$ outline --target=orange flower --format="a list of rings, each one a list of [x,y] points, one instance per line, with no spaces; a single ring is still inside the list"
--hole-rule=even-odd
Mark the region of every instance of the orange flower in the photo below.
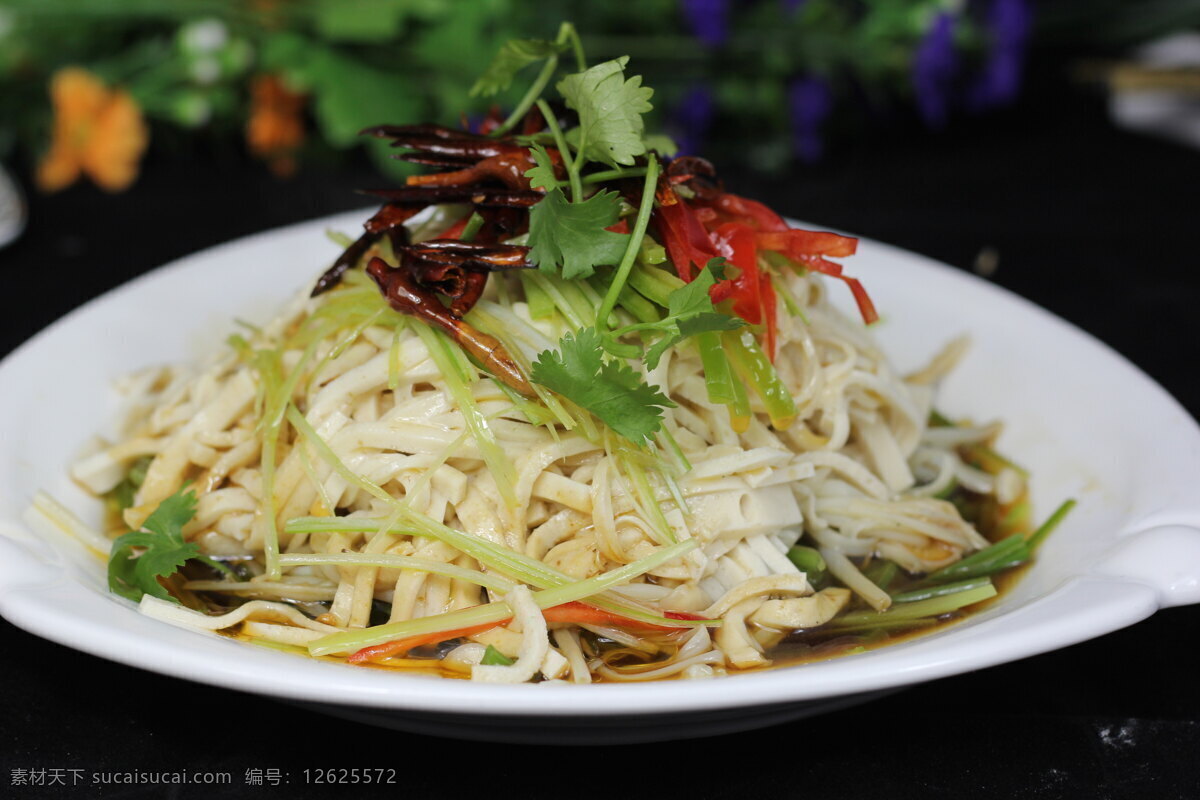
[[[246,137],[249,148],[255,155],[267,160],[272,170],[279,175],[289,174],[295,170],[294,152],[304,140],[304,128],[302,114],[305,101],[304,96],[289,91],[277,75],[261,75],[255,79],[251,87],[252,101],[251,113],[246,128]]]
[[[136,179],[139,163],[148,143],[148,131],[137,103],[123,90],[107,88],[97,77],[82,68],[68,67],[56,72],[51,80],[50,93],[55,116],[51,147],[39,165],[36,177],[37,184],[43,191],[56,191],[72,184],[84,173],[103,189],[115,192],[126,188]]]

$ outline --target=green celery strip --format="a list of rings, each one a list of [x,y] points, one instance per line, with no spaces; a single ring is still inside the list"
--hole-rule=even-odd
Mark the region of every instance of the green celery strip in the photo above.
[[[930,598],[978,588],[985,585],[991,585],[991,579],[987,576],[951,583],[936,585],[918,589],[914,589],[892,595],[894,603],[905,603],[925,600]]]
[[[253,637],[247,639],[248,643],[256,646],[278,651],[306,656],[310,655],[306,647],[278,642]]]
[[[328,514],[334,514],[335,508],[324,484],[317,474],[306,443],[298,443],[297,450],[302,469],[317,492],[323,506]]]
[[[462,580],[501,593],[509,592],[515,586],[514,582],[503,577],[434,560],[393,554],[336,553],[332,554],[284,554],[279,559],[282,567],[311,566],[377,567],[383,568],[408,569],[440,575],[448,578]]]
[[[618,455],[618,463],[633,487],[635,496],[644,516],[651,522],[651,532],[657,543],[662,544],[672,543],[676,541],[673,530],[667,520],[646,472],[636,459],[621,451]]]
[[[729,409],[731,428],[738,433],[744,433],[749,427],[751,416],[751,410],[748,395],[743,381],[737,376],[733,375],[728,385],[732,395],[732,399],[727,405]]]
[[[397,324],[394,330],[389,350],[387,386],[389,390],[395,392],[399,386],[402,369],[401,356],[401,335],[406,323],[402,322]]]
[[[668,298],[671,292],[686,285],[681,279],[660,268],[649,266],[639,261],[629,275],[629,284],[637,291],[649,300],[664,308],[668,308]]]
[[[492,377],[493,383],[512,403],[514,408],[521,413],[531,425],[547,426],[548,431],[552,436],[556,436],[555,422],[561,422],[551,410],[521,395],[501,381]]]
[[[440,523],[398,501],[381,488],[350,470],[315,431],[299,411],[293,406],[288,409],[288,419],[324,460],[347,482],[382,500],[391,507],[396,517],[409,527],[404,533],[433,538],[444,542],[485,565],[535,586],[544,587],[561,586],[571,582],[571,578],[534,558]],[[379,520],[347,518],[304,518],[289,521],[285,530],[289,533],[355,531],[370,532],[391,529]],[[617,598],[603,597],[592,600],[594,605],[624,616],[661,625],[663,617],[638,606]]]
[[[574,329],[590,326],[594,319],[590,308],[577,306],[576,303],[583,303],[583,296],[569,297],[564,288],[565,284],[555,280],[544,274],[532,271],[525,271],[520,274],[524,283],[535,285],[548,295],[556,308]]]
[[[692,466],[686,455],[671,432],[668,426],[664,424],[660,429],[658,436],[662,445],[672,454],[677,470],[681,473],[685,473],[691,470]],[[660,475],[665,479],[670,478],[669,474],[664,472]],[[674,486],[674,480],[669,481]]]
[[[477,304],[468,318],[479,330],[497,338],[526,374],[530,374],[531,366],[525,353],[513,337],[521,335],[517,332],[521,327],[541,338],[541,333],[506,308],[507,322],[493,315],[485,304]],[[541,403],[566,430],[573,430],[579,424],[552,392],[533,382],[534,392]],[[542,417],[537,404],[515,392],[497,379],[496,384],[532,422],[535,417]],[[551,435],[557,437],[557,431],[550,425]]]
[[[387,309],[380,308],[351,327],[351,328],[310,371],[305,387],[306,394],[309,389],[311,382],[324,367],[343,353],[359,338],[364,331],[379,320]],[[315,339],[324,339],[326,335],[317,335]]]
[[[728,404],[735,402],[736,394],[733,383],[737,380],[732,374],[728,358],[721,344],[719,333],[713,331],[706,331],[696,335],[695,340],[700,353],[705,376],[708,399],[711,403]]]
[[[572,305],[579,319],[590,325],[596,322],[596,309],[598,305],[598,298],[589,297],[583,288],[587,286],[584,281],[565,280],[555,274],[547,277],[548,283],[557,288],[566,301]]]
[[[500,495],[511,509],[518,505],[515,491],[516,469],[498,442],[486,418],[479,409],[468,385],[463,379],[463,363],[456,359],[449,342],[442,333],[424,324],[416,324],[415,328],[446,382],[448,390],[457,404],[486,464],[495,480]]]
[[[282,355],[276,350],[259,350],[256,355],[264,398],[260,477],[262,495],[261,520],[265,527],[263,544],[266,575],[269,580],[277,580],[280,576],[276,501],[274,495],[274,483],[278,442],[285,418],[285,414],[304,368],[311,359],[320,340],[314,338],[304,350],[298,363],[289,375],[283,376]]]
[[[621,290],[618,296],[618,305],[630,313],[638,323],[653,323],[661,320],[662,315],[652,302],[633,288],[631,284],[626,284]],[[589,283],[594,288],[601,284],[602,278],[598,273],[590,279]]]
[[[526,280],[526,275],[522,273],[521,278],[531,318],[537,320],[551,319],[556,312],[556,305],[548,293],[536,281]]]
[[[419,478],[406,490],[405,501],[401,501],[404,505],[408,505],[408,498],[416,497],[432,479],[434,474],[461,446],[470,432],[465,430],[441,450],[441,451],[430,465],[423,470]]]
[[[771,275],[771,281],[773,286],[779,296],[783,299],[785,307],[789,314],[799,318],[805,325],[810,324],[806,315],[798,300],[785,282],[776,275]]]
[[[493,622],[498,623],[511,617],[513,612],[505,602],[499,601],[467,609],[374,627],[361,631],[351,631],[336,634],[316,640],[308,645],[310,653],[314,655],[345,654],[367,647],[415,635],[458,629]],[[571,602],[588,599],[609,589],[623,584],[693,549],[696,543],[693,539],[663,549],[630,564],[595,577],[535,592],[531,595],[539,607],[545,609]],[[675,621],[679,625],[684,621]]]
[[[636,220],[624,255],[597,314],[597,326],[605,329],[608,324],[608,318],[614,307],[621,290],[624,286],[638,254],[647,229],[654,201],[654,193],[657,186],[659,167],[658,159],[651,153],[648,157],[644,187]]]
[[[773,366],[759,347],[752,334],[747,331],[729,331],[722,337],[732,365],[741,378],[752,386],[762,401],[773,425],[778,429],[786,428],[793,422],[797,413],[794,400]]]
[[[830,625],[839,629],[850,627],[873,627],[879,624],[887,624],[901,622],[909,623],[924,618],[937,617],[996,596],[997,590],[989,583],[982,586],[928,599],[896,604],[885,612],[863,611],[847,613],[835,619]]]

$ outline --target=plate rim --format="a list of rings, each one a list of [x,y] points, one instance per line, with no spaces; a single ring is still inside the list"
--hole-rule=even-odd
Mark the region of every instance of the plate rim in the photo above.
[[[1043,623],[1041,638],[1014,639],[1011,631],[995,640],[1019,646],[1004,652],[992,644],[988,652],[930,659],[924,665],[886,656],[905,667],[871,680],[824,680],[823,689],[810,690],[794,677],[797,670],[817,670],[829,662],[757,671],[709,681],[663,681],[644,684],[608,684],[581,686],[483,686],[464,681],[432,680],[385,672],[370,678],[386,677],[387,687],[376,679],[340,686],[336,699],[314,693],[314,685],[287,681],[265,685],[246,680],[248,673],[235,667],[205,675],[179,666],[181,652],[156,650],[156,663],[136,663],[132,647],[142,636],[122,633],[102,643],[90,629],[67,634],[78,619],[46,613],[45,592],[64,593],[59,583],[67,580],[66,597],[73,591],[93,591],[65,574],[46,574],[44,580],[20,580],[12,568],[0,570],[0,614],[30,633],[120,663],[212,685],[292,699],[369,707],[462,713],[464,709],[447,707],[449,700],[471,700],[473,714],[622,716],[637,713],[683,712],[802,701],[912,684],[1017,660],[1111,632],[1141,619],[1167,603],[1162,586],[1146,576],[1080,574],[1021,608],[987,618],[976,618],[946,630],[947,634],[998,624],[1037,605],[1079,596],[1100,584],[1114,599],[1108,615],[1094,616],[1064,637],[1061,622]],[[0,361],[0,386],[9,372],[52,335],[72,325],[101,303],[110,303],[208,260],[275,237],[361,222],[363,211],[350,211],[299,222],[233,239],[182,257],[125,282],[75,308],[25,341]],[[1181,404],[1147,374],[1106,343],[1020,295],[922,255],[870,239],[859,238],[865,248],[960,285],[985,291],[1000,302],[1017,304],[1063,334],[1074,337],[1137,379],[1137,390],[1153,392],[1155,400],[1190,422],[1188,436],[1200,444],[1200,428]],[[0,528],[0,549],[36,576],[40,568],[36,557],[7,541]],[[920,638],[908,652],[931,649],[949,651],[941,633]],[[342,665],[323,664],[254,648],[261,655],[297,661],[309,667],[348,669]],[[1194,509],[1180,509],[1187,525],[1200,518]],[[891,645],[863,656],[895,653],[902,645]],[[297,677],[308,680],[309,670],[295,671]]]

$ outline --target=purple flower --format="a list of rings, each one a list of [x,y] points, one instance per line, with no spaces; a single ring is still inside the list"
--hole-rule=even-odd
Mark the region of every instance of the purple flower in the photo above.
[[[925,122],[932,127],[940,127],[945,124],[948,114],[951,88],[958,65],[958,58],[953,39],[954,17],[944,12],[936,15],[931,27],[922,40],[915,54],[912,69],[912,79],[918,111]]]
[[[799,8],[805,4],[806,0],[781,0],[782,8],[785,14],[795,14],[799,9]]]
[[[691,86],[678,105],[673,108],[670,115],[669,128],[679,147],[679,155],[698,155],[703,149],[705,139],[713,118],[715,110],[712,93],[705,85],[697,83]]]
[[[724,43],[728,36],[729,0],[681,0],[682,11],[686,23],[695,37],[705,46],[716,47]]]
[[[1031,26],[1032,14],[1026,0],[992,0],[985,23],[992,41],[988,59],[968,91],[968,103],[973,110],[983,110],[1008,103],[1015,99],[1020,87],[1022,66]]]
[[[825,81],[817,77],[810,76],[795,79],[788,88],[788,100],[792,132],[793,150],[800,159],[810,163],[819,160],[823,153],[823,142],[821,136],[821,127],[832,109],[833,99],[829,88]]]

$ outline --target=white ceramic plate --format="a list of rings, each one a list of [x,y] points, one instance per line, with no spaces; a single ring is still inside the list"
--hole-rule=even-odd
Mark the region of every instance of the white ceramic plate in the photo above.
[[[101,507],[67,480],[66,467],[95,432],[110,430],[120,410],[112,380],[139,367],[194,357],[221,345],[235,318],[260,320],[333,258],[337,249],[323,236],[327,227],[352,232],[366,215],[358,212],[260,234],[193,255],[106,294],[40,333],[0,364],[0,534],[0,605],[0,614],[27,631],[95,655],[186,679],[320,705],[327,711],[390,726],[467,737],[554,742],[680,738],[746,728],[822,711],[890,689],[1006,662],[1068,645],[1130,625],[1164,606],[1200,602],[1200,431],[1186,412],[1155,383],[1104,345],[1020,298],[949,267],[866,240],[848,270],[863,279],[885,319],[876,332],[901,368],[918,365],[952,336],[968,332],[975,343],[970,355],[944,386],[938,406],[951,415],[1007,421],[1000,447],[1032,470],[1034,503],[1042,516],[1068,496],[1081,503],[1041,551],[1037,564],[1004,600],[967,622],[923,638],[836,660],[709,681],[587,686],[487,686],[322,663],[178,628],[141,616],[131,604],[106,593],[102,563],[68,544],[36,541],[19,521],[34,492],[44,488],[87,520],[99,522]]]

